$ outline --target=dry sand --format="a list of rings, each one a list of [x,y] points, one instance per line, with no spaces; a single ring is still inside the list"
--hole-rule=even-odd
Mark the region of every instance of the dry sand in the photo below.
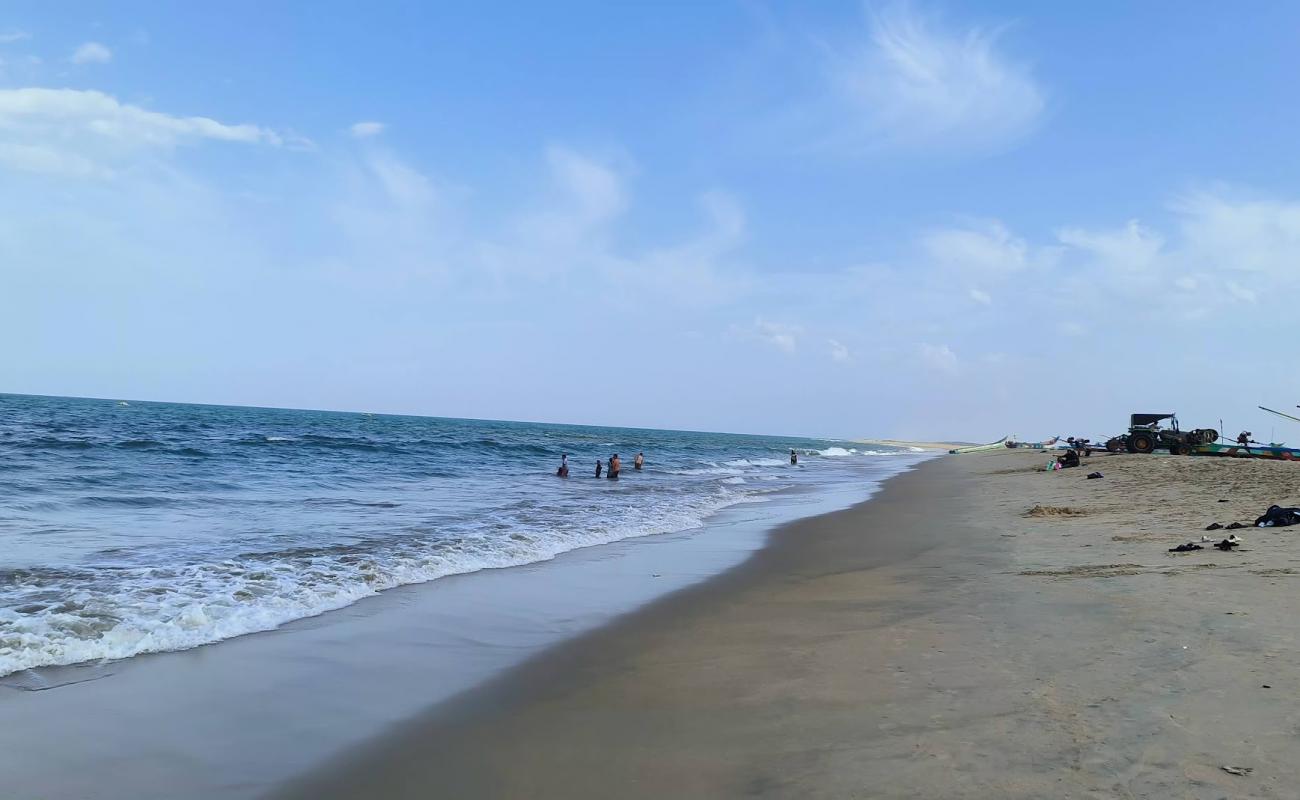
[[[1247,529],[1241,551],[1170,554],[1166,548],[1201,537],[1208,522],[1250,521],[1271,503],[1300,504],[1300,464],[1150,456],[1093,457],[1085,468],[1044,474],[1045,453],[1001,451],[937,459],[889,482],[878,497],[856,508],[790,525],[743,567],[653,605],[554,651],[388,735],[294,786],[285,796],[324,798],[630,798],[695,797],[868,798],[1196,798],[1300,796],[1300,529]],[[1103,480],[1084,480],[1091,468],[1105,472]]]

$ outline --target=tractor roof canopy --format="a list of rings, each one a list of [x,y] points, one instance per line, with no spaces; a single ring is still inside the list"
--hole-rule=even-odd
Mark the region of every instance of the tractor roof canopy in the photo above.
[[[1154,425],[1163,420],[1172,418],[1176,415],[1174,413],[1154,414],[1131,414],[1131,427]]]

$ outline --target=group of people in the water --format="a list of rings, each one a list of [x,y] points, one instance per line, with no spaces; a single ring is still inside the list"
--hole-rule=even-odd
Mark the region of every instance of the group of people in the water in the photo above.
[[[614,480],[618,479],[621,471],[621,457],[616,453],[611,455],[607,463],[601,460],[596,460],[594,477],[601,478],[603,472],[608,479]],[[567,454],[563,454],[561,462],[556,473],[557,477],[567,478],[569,474],[569,468],[567,460]],[[645,463],[643,453],[638,452],[633,461],[634,470],[639,471],[643,469]]]
[[[596,461],[594,477],[599,478],[604,474],[608,479],[614,480],[618,479],[621,471],[621,458],[615,453],[610,456],[607,463],[599,459]],[[562,454],[561,462],[555,473],[557,477],[569,478],[570,470],[567,459],[568,454]],[[633,461],[633,469],[640,472],[643,468],[645,461],[642,452],[638,452]],[[790,465],[798,465],[798,456],[796,450],[790,449]]]

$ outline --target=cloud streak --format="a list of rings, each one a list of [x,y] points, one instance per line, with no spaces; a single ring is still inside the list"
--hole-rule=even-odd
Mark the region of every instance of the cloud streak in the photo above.
[[[106,46],[97,42],[86,42],[76,48],[70,58],[71,62],[78,65],[110,63],[113,57],[112,51]]]
[[[1034,131],[1046,107],[1046,93],[1026,65],[1014,62],[999,49],[999,32],[972,26],[963,30],[947,30],[903,3],[871,14],[869,42],[851,55],[834,60],[830,75],[832,86],[842,101],[841,112],[854,123],[847,129],[841,128],[831,145],[861,152],[884,150],[920,152],[979,152],[1003,149]]]
[[[176,116],[121,102],[107,93],[91,90],[23,88],[0,90],[0,163],[11,169],[83,177],[104,177],[113,174],[113,165],[134,154],[152,150],[168,150],[180,145],[206,141],[277,145],[284,143],[280,134],[253,124],[228,125],[202,116]]]

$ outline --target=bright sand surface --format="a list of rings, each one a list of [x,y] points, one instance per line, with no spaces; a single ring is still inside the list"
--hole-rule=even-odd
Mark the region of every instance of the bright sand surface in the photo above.
[[[937,459],[893,480],[869,503],[786,526],[739,568],[662,599],[595,632],[553,649],[310,774],[283,796],[323,798],[541,798],[786,797],[793,798],[1296,797],[1300,792],[1300,651],[1300,529],[1246,529],[1240,551],[1169,554],[1168,547],[1201,537],[1208,522],[1252,521],[1269,503],[1300,504],[1300,464],[1150,456],[1093,457],[1080,469],[1043,473],[1046,454],[1000,451]],[[1102,480],[1084,480],[1091,468],[1105,472]]]

